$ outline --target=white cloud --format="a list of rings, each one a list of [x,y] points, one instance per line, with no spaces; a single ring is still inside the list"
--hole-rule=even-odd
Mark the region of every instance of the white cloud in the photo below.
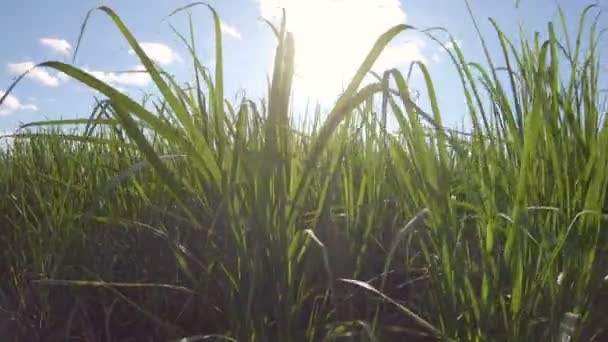
[[[449,41],[444,44],[446,49],[451,50],[449,49],[454,49],[454,43],[451,41]],[[458,39],[454,39],[454,41],[459,48],[462,48],[462,40]]]
[[[240,32],[236,27],[226,23],[227,22],[221,21],[220,20],[221,30],[222,32],[227,35],[237,39],[242,39],[242,36]]]
[[[288,30],[294,34],[296,47],[294,88],[300,93],[320,99],[332,99],[352,77],[379,36],[395,25],[407,23],[407,15],[398,0],[257,0],[261,16],[276,23],[282,15],[282,8],[286,8]],[[377,68],[389,66],[394,67],[405,65],[413,60],[424,60],[420,42],[402,43],[394,42],[381,56],[375,67]]]
[[[449,40],[444,43],[443,42],[443,46],[438,46],[436,51],[432,54],[432,60],[436,62],[440,62],[442,58],[442,57],[444,53],[445,55],[446,51],[445,49],[454,51],[454,42],[458,47],[462,48],[462,40],[460,39],[454,39],[454,41]]]
[[[160,43],[152,42],[144,42],[139,44],[149,58],[160,65],[165,66],[181,60],[180,56],[168,46],[164,44]],[[133,55],[136,53],[132,49],[128,52]]]
[[[93,76],[109,84],[114,86],[141,87],[145,87],[150,84],[151,80],[150,76],[145,72],[140,72],[145,70],[144,65],[138,65],[133,67],[127,71],[123,72],[109,72],[101,71],[89,70],[85,68],[84,71],[88,72]]]
[[[0,116],[7,115],[11,114],[17,111],[25,110],[36,111],[38,110],[37,106],[33,104],[22,104],[18,98],[14,96],[9,94],[4,101],[0,106]],[[0,99],[6,92],[0,91]]]
[[[7,130],[0,130],[0,149],[5,149],[13,145],[14,139],[14,138],[10,136],[14,133]]]
[[[427,64],[427,58],[422,54],[422,49],[426,44],[420,40],[414,40],[411,41],[388,46],[383,53],[378,59],[374,66],[375,71],[380,71],[408,64],[414,61],[419,61]]]
[[[27,74],[26,78],[34,80],[46,86],[53,87],[57,87],[68,79],[62,74],[58,72],[54,72],[52,73],[42,68],[37,68],[32,70]],[[18,76],[31,69],[36,65],[32,62],[21,62],[19,63],[8,63],[7,68],[9,73],[15,76]]]
[[[71,44],[67,41],[63,39],[53,38],[41,38],[40,41],[41,44],[51,49],[56,53],[66,56],[69,56],[70,52],[71,52],[72,48]]]
[[[70,76],[61,72],[57,72],[56,76],[61,83],[66,82],[70,79]]]

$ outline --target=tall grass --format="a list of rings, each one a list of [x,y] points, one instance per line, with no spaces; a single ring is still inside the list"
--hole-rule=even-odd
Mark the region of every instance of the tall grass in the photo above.
[[[493,22],[504,60],[494,61],[486,48],[487,62],[469,62],[457,44],[448,52],[459,75],[473,125],[470,135],[443,128],[441,112],[428,67],[416,61],[405,74],[395,68],[377,76],[375,83],[362,82],[386,45],[402,31],[417,29],[400,24],[380,36],[329,114],[307,113],[312,121],[305,130],[292,124],[290,101],[294,64],[294,41],[283,20],[274,30],[277,45],[268,98],[260,104],[245,98],[233,104],[224,99],[221,33],[218,13],[210,7],[215,30],[216,67],[209,71],[197,58],[193,28],[189,37],[178,34],[190,53],[194,79],[184,87],[150,60],[119,16],[109,8],[101,7],[145,66],[160,94],[156,100],[140,103],[76,67],[55,60],[38,65],[59,71],[105,95],[90,119],[29,123],[0,154],[0,218],[1,234],[0,332],[5,336],[44,340],[64,339],[115,340],[129,337],[165,339],[180,338],[250,341],[387,340],[525,341],[559,339],[565,334],[577,340],[602,340],[606,335],[608,243],[605,227],[607,217],[608,136],[600,94],[596,21],[587,19],[594,8],[584,10],[573,46],[562,16],[563,42],[558,41],[553,22],[532,41],[512,41]],[[411,99],[410,74],[421,73],[430,105],[428,114]],[[389,113],[398,120],[398,133],[388,133],[385,123]],[[83,124],[87,128],[68,134],[62,127]],[[201,3],[178,9],[172,16]],[[434,31],[422,31],[435,41]],[[585,31],[588,48],[581,48]]]

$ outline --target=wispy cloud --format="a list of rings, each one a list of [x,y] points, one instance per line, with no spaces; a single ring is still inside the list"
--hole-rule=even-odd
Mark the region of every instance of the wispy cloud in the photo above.
[[[155,42],[143,42],[139,44],[149,58],[160,65],[165,66],[173,63],[177,61],[181,61],[181,57],[174,51],[168,46],[164,44]],[[133,55],[136,53],[132,49],[128,52]]]
[[[68,57],[72,49],[72,47],[70,43],[64,39],[52,38],[46,37],[40,39],[40,43],[45,46],[49,48],[54,52]]]
[[[84,70],[92,75],[97,78],[105,82],[114,86],[141,87],[145,87],[149,85],[151,81],[150,76],[146,73],[143,65],[136,65],[127,71],[121,72],[110,72],[91,70],[85,68]]]
[[[14,96],[9,94],[4,101],[0,106],[0,116],[9,115],[17,111],[25,110],[34,111],[38,110],[37,106],[33,104],[22,104],[18,98]],[[0,98],[4,96],[5,92],[0,90]]]
[[[240,32],[236,27],[229,24],[223,21],[220,21],[221,31],[225,34],[234,38],[238,39],[242,39],[242,36]]]
[[[57,87],[63,82],[67,81],[67,77],[64,77],[60,72],[51,73],[44,69],[40,68],[32,69],[35,66],[34,62],[26,61],[27,62],[13,63],[9,63],[7,66],[7,70],[11,75],[18,76],[31,69],[32,70],[28,73],[26,77],[33,80],[46,86],[53,87]]]

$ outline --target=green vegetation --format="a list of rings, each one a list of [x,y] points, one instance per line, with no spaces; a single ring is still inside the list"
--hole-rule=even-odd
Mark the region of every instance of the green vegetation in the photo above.
[[[174,339],[242,341],[388,341],[392,340],[515,341],[551,341],[570,328],[573,338],[583,341],[608,339],[608,237],[607,233],[608,131],[598,78],[597,29],[589,8],[582,14],[578,37],[557,39],[554,24],[531,40],[511,41],[495,26],[504,60],[469,63],[456,43],[448,52],[460,76],[473,126],[471,135],[443,129],[437,99],[427,67],[415,62],[407,74],[391,69],[366,86],[361,82],[388,42],[409,26],[396,26],[381,36],[330,113],[309,113],[296,131],[289,106],[293,73],[293,41],[283,25],[274,29],[278,42],[268,98],[260,104],[246,99],[231,104],[224,99],[221,33],[217,14],[212,10],[216,33],[216,67],[211,72],[197,60],[194,35],[180,36],[192,54],[193,82],[183,86],[152,63],[118,16],[108,8],[99,9],[111,18],[145,66],[161,96],[141,104],[79,69],[60,62],[43,62],[105,95],[90,119],[30,123],[0,155],[0,335],[23,340],[78,340]],[[422,73],[432,107],[427,115],[410,99],[409,74]],[[385,116],[397,117],[399,133],[386,132]],[[71,125],[86,125],[86,129],[66,134]]]

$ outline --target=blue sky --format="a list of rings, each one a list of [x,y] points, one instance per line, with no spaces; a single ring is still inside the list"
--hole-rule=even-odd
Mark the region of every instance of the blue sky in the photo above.
[[[280,5],[287,7],[297,44],[296,94],[300,102],[315,98],[328,104],[340,89],[341,79],[348,77],[378,34],[395,24],[404,22],[419,28],[442,26],[457,38],[469,60],[483,61],[482,51],[463,0],[212,0],[210,4],[218,10],[223,23],[226,93],[228,97],[243,89],[254,99],[263,96],[266,86],[266,77],[272,62],[274,42],[270,31],[258,18],[275,16]],[[168,25],[173,24],[181,33],[187,33],[187,15],[183,14],[164,20],[172,10],[191,2],[174,0],[106,0],[63,0],[45,1],[24,0],[20,1],[5,1],[0,12],[0,32],[6,33],[0,53],[0,92],[6,90],[15,76],[35,63],[50,60],[70,61],[83,19],[89,9],[106,4],[118,13],[156,62],[184,82],[190,81],[190,65],[186,51]],[[0,132],[7,132],[26,122],[48,119],[86,117],[92,108],[94,93],[76,81],[67,79],[49,69],[39,69],[17,86],[0,109]],[[91,19],[75,64],[137,98],[144,92],[154,91],[150,81],[144,74],[120,74],[115,72],[140,68],[140,64],[107,16],[97,11]],[[399,35],[376,65],[377,70],[392,67],[404,68],[413,60],[422,60],[430,68],[446,124],[453,125],[463,121],[463,96],[453,67],[437,44],[413,33]],[[565,10],[570,28],[574,32],[582,9],[593,1],[577,0],[522,0],[518,10],[510,0],[471,0],[473,10],[484,34],[490,38],[490,48],[498,53],[495,37],[487,18],[494,17],[510,37],[517,37],[519,23],[523,23],[527,32],[546,31],[547,20],[557,19],[557,3]],[[213,64],[213,37],[211,17],[204,7],[192,9],[200,57],[204,63]],[[599,0],[600,7],[608,10],[608,0]],[[602,17],[600,27],[605,28],[606,19]],[[414,85],[422,86],[418,79],[414,79]]]

